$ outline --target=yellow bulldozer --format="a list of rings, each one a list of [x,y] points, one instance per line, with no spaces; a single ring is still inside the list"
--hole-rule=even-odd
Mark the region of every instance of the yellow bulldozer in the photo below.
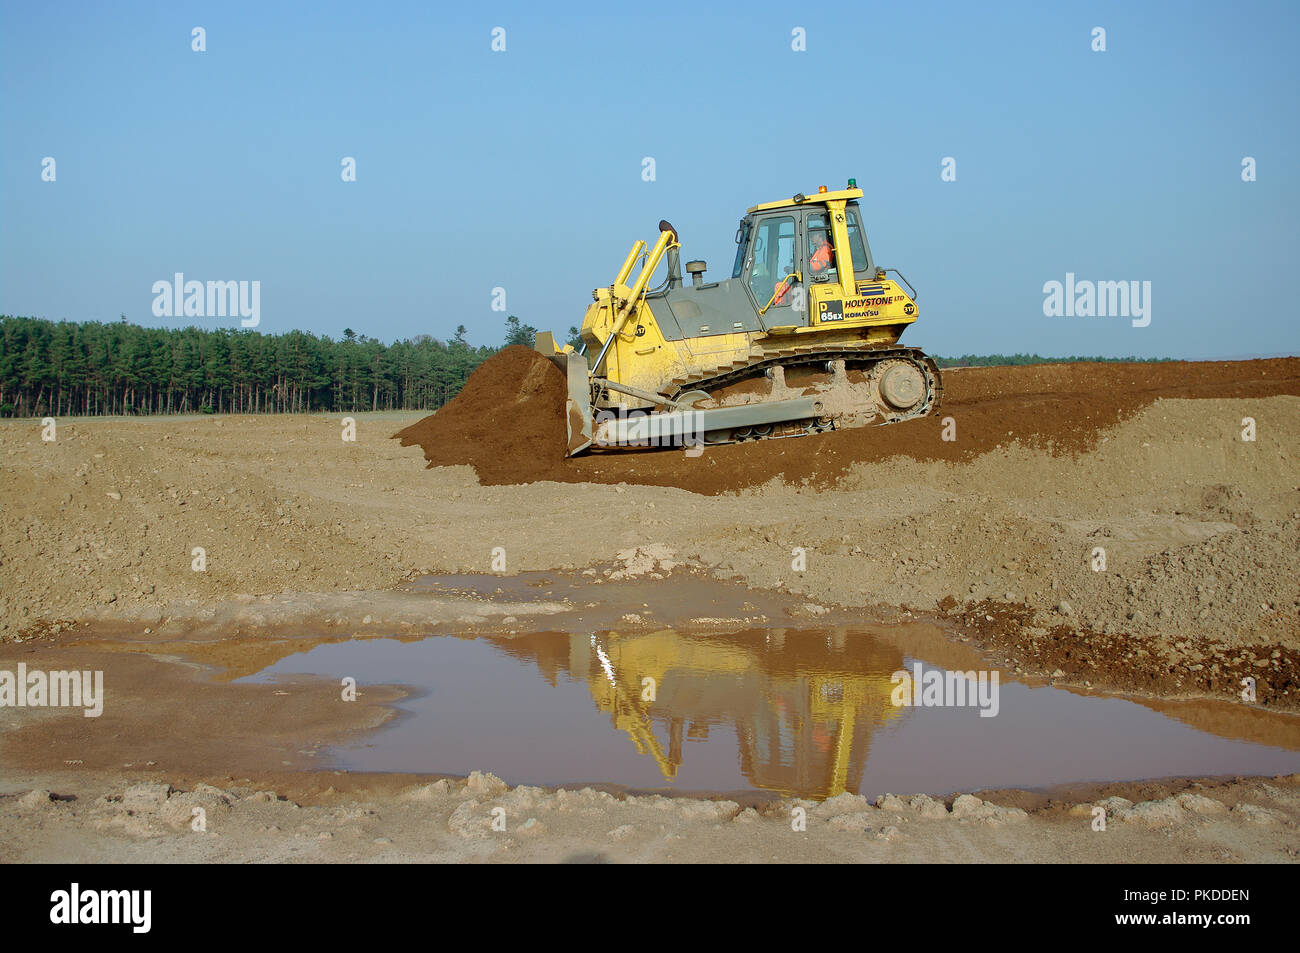
[[[862,192],[852,178],[845,189],[802,194],[749,208],[736,233],[737,253],[729,279],[705,281],[706,262],[686,261],[690,284],[682,282],[679,235],[663,220],[654,246],[636,241],[611,285],[595,289],[580,329],[581,345],[558,347],[551,332],[538,334],[535,347],[558,365],[567,377],[568,456],[599,448],[709,445],[811,434],[829,430],[897,422],[933,413],[942,395],[941,375],[935,362],[917,349],[898,346],[903,331],[918,318],[915,290],[897,270],[878,267],[872,259],[858,202]],[[661,287],[650,289],[649,282],[666,255],[668,273]]]

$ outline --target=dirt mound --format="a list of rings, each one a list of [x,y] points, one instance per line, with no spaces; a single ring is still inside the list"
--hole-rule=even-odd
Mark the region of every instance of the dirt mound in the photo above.
[[[565,377],[553,363],[526,346],[511,346],[494,355],[472,374],[460,394],[436,413],[395,434],[403,446],[420,445],[430,467],[466,464],[474,467],[483,485],[519,484],[544,480],[562,480],[567,431],[563,413],[566,397]]]
[[[1157,364],[1090,363],[954,369],[944,372],[945,397],[937,415],[899,424],[833,432],[817,436],[709,448],[701,457],[689,458],[679,451],[620,450],[565,459],[564,376],[552,362],[526,347],[516,345],[493,356],[472,375],[460,395],[441,410],[395,435],[405,446],[420,445],[430,466],[471,465],[484,485],[520,484],[540,481],[612,483],[671,486],[710,495],[761,485],[773,479],[820,487],[834,484],[855,464],[901,455],[920,460],[964,460],[1015,441],[1056,454],[1074,454],[1094,448],[1103,432],[1159,398],[1231,398],[1300,395],[1300,358],[1231,362],[1173,362]]]

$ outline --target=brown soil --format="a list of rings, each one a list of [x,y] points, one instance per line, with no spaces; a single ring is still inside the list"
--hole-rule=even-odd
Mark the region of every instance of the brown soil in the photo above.
[[[1239,693],[1246,677],[1267,683],[1270,689],[1261,705],[1295,709],[1300,700],[1300,652],[1287,646],[1231,647],[1214,638],[1189,634],[1172,648],[1154,651],[1127,632],[1102,633],[1085,628],[1074,629],[1063,623],[1048,626],[1036,625],[1033,610],[990,600],[958,607],[952,597],[944,597],[939,606],[1007,668],[1052,674],[1071,683],[1121,688],[1128,692],[1168,696],[1194,694],[1228,699]]]
[[[151,767],[199,776],[219,766],[223,772],[300,771],[315,767],[317,754],[332,745],[354,740],[394,718],[393,704],[407,694],[396,686],[365,685],[353,704],[341,704],[339,683],[313,678],[284,679],[274,684],[215,681],[196,664],[176,664],[174,656],[155,657],[139,652],[88,649],[81,646],[38,646],[30,644],[0,648],[0,669],[13,672],[21,661],[34,668],[104,671],[114,699],[95,719],[52,709],[5,709],[5,732],[0,737],[0,754],[9,771],[17,764],[32,770],[74,768],[76,773],[122,770],[134,775],[149,775]]]
[[[420,445],[430,467],[470,464],[483,485],[514,485],[540,481],[671,486],[710,496],[774,481],[822,488],[836,484],[854,464],[902,456],[924,461],[961,461],[1013,443],[1059,455],[1091,451],[1105,431],[1160,398],[1251,398],[1300,394],[1300,358],[1231,362],[1174,362],[1155,364],[1092,363],[956,369],[944,373],[945,398],[935,416],[893,425],[840,431],[794,440],[776,440],[711,448],[698,458],[661,450],[605,451],[565,460],[564,377],[549,360],[523,346],[508,348],[484,363],[471,377],[462,393],[443,409],[396,434],[402,446]],[[956,440],[942,440],[943,421],[950,416],[956,423]]]
[[[402,446],[421,445],[430,466],[472,464],[484,486],[562,479],[552,473],[564,472],[567,431],[564,418],[566,391],[564,376],[554,364],[531,349],[513,345],[489,359],[473,373],[458,396],[438,412],[397,433]]]

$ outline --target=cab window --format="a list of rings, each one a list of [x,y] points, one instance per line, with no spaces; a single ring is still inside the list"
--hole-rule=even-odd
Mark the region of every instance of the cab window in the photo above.
[[[826,278],[834,279],[837,273],[834,249],[834,236],[831,229],[828,216],[822,211],[808,214],[806,226],[808,271],[810,279],[814,281]]]
[[[855,272],[860,273],[869,270],[870,264],[867,254],[864,233],[861,223],[858,207],[851,206],[846,209],[847,215],[847,220],[846,224],[849,242],[850,252],[853,259]]]
[[[749,220],[742,220],[737,232],[736,241],[738,246],[732,274],[733,279],[740,278],[742,274],[752,225]]]
[[[760,220],[755,227],[753,241],[754,247],[748,282],[752,292],[760,307],[767,304],[785,277],[794,272],[796,244],[795,237],[795,219],[790,216],[778,216]],[[789,306],[792,295],[786,289],[773,303],[773,307]]]

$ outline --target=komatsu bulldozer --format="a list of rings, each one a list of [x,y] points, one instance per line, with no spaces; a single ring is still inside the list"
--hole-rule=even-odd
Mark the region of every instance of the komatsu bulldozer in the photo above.
[[[869,249],[859,202],[862,192],[850,178],[846,189],[803,194],[750,208],[738,225],[736,258],[729,278],[707,282],[705,261],[686,261],[689,285],[682,280],[680,246],[676,230],[664,220],[652,249],[637,240],[610,286],[595,289],[580,329],[581,346],[557,347],[551,332],[537,335],[536,346],[567,374],[568,456],[592,449],[656,446],[698,446],[804,435],[836,429],[897,422],[930,414],[939,404],[942,387],[938,365],[919,350],[898,345],[902,333],[918,316],[915,290],[896,269],[877,267]],[[666,278],[658,288],[649,289],[650,279],[666,256]]]

